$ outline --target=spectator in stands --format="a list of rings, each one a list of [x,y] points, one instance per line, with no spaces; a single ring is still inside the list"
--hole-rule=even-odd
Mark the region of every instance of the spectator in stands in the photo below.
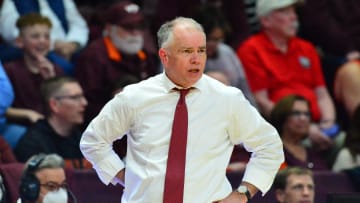
[[[64,167],[64,161],[61,157],[56,154],[38,154],[33,156],[26,162],[24,171],[23,172],[19,188],[20,197],[16,203],[34,203],[32,202],[41,203],[68,203],[68,193],[73,194],[67,189],[66,177]]]
[[[45,81],[41,87],[41,91],[48,108],[49,113],[46,119],[40,120],[31,127],[28,130],[20,140],[15,149],[16,156],[19,161],[24,162],[30,157],[35,154],[42,153],[48,154],[55,153],[61,156],[65,159],[66,164],[66,168],[84,168],[87,162],[84,162],[79,146],[81,135],[79,127],[83,122],[83,114],[87,105],[87,101],[84,96],[82,89],[79,84],[75,79],[66,77],[56,77]]]
[[[25,132],[26,128],[22,126],[10,123],[6,120],[6,112],[11,105],[14,99],[14,93],[12,88],[11,83],[6,74],[4,70],[1,61],[0,64],[0,116],[0,134],[11,147],[12,148],[14,148],[20,138]]]
[[[302,142],[307,138],[308,138],[311,121],[311,115],[309,102],[304,98],[300,96],[290,95],[283,98],[277,102],[272,111],[270,115],[270,121],[278,131],[283,142],[284,147],[285,161],[285,165],[292,166],[299,166],[315,170],[328,170],[329,168],[326,163],[325,159],[316,149],[304,146]]]
[[[279,171],[276,177],[274,182],[273,187],[275,191],[275,196],[278,203],[300,203],[298,202],[314,203],[315,195],[315,185],[312,172],[311,170],[299,167],[289,167]]]
[[[35,13],[30,13],[19,18],[16,24],[20,32],[17,42],[24,52],[23,58],[4,64],[5,70],[12,84],[15,95],[15,99],[12,107],[7,110],[7,115],[10,119],[23,122],[27,124],[31,124],[44,117],[45,110],[45,106],[42,101],[41,94],[39,94],[41,82],[46,79],[63,74],[62,70],[57,66],[53,64],[45,57],[48,52],[50,45],[50,33],[51,23],[48,18]]]
[[[324,132],[330,129],[335,132],[328,134],[336,134],[338,127],[336,123],[336,114],[333,102],[329,94],[324,81],[320,63],[319,57],[313,45],[308,42],[296,37],[298,23],[297,16],[295,12],[295,5],[300,1],[296,0],[277,1],[269,0],[258,0],[256,9],[262,26],[262,32],[251,37],[247,40],[238,48],[237,53],[243,63],[248,80],[256,101],[261,112],[268,117],[276,102],[288,95],[295,94],[303,96],[310,102],[312,117],[314,121],[310,128],[310,137],[313,144],[317,144],[321,149],[327,149],[334,143]]]
[[[348,120],[351,118],[360,103],[360,61],[357,60],[347,62],[343,65],[337,70],[334,82],[334,96],[341,106],[339,107],[344,107]]]
[[[4,0],[0,13],[1,13],[0,20],[0,32],[5,42],[14,45],[17,37],[21,31],[16,26],[16,22],[20,16],[33,12],[38,13],[49,18],[52,25],[51,36],[51,49],[53,52],[48,53],[51,61],[63,68],[65,73],[72,74],[73,70],[73,65],[70,63],[71,59],[78,50],[86,45],[89,31],[86,22],[79,13],[76,6],[72,0],[30,0],[26,1],[18,0]]]
[[[360,106],[359,104],[352,115],[352,118],[350,124],[345,140],[345,143],[343,147],[339,152],[336,158],[333,166],[332,169],[337,172],[344,170],[356,168],[356,167],[360,167]]]
[[[144,19],[139,6],[133,3],[126,1],[122,1],[111,6],[107,13],[107,24],[104,31],[105,33],[104,37],[94,41],[84,50],[78,59],[78,63],[75,74],[84,89],[85,95],[89,103],[85,117],[86,123],[91,120],[112,97],[111,90],[112,83],[123,75],[128,74],[132,75],[139,80],[147,78],[159,72],[159,66],[158,59],[156,55],[144,49],[144,43],[143,32],[145,28],[143,23]]]
[[[299,17],[301,24],[300,34],[305,38],[311,41],[319,47],[323,55],[324,71],[329,87],[332,88],[332,84],[337,68],[346,62],[356,59],[360,59],[360,29],[358,29],[358,23],[360,20],[360,1],[352,0],[348,1],[336,0],[307,0],[305,4],[299,10]]]
[[[208,5],[200,8],[195,18],[204,28],[205,33],[207,37],[207,59],[205,68],[205,72],[213,70],[223,72],[230,81],[230,85],[237,87],[241,90],[252,105],[256,106],[256,104],[251,91],[250,90],[248,84],[242,65],[233,49],[222,41],[226,40],[225,39],[226,33],[229,32],[229,25],[226,21],[224,16],[221,10],[217,9],[212,6]]]

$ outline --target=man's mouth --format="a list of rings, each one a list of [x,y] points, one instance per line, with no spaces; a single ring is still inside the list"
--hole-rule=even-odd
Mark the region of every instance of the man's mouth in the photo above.
[[[198,73],[199,71],[199,69],[190,69],[189,72],[194,73]]]

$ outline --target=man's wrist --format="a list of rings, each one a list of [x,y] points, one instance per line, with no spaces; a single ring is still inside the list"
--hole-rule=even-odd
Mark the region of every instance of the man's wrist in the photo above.
[[[241,185],[236,191],[240,194],[245,196],[248,202],[250,200],[252,196],[249,190],[248,191],[248,187],[244,185]]]

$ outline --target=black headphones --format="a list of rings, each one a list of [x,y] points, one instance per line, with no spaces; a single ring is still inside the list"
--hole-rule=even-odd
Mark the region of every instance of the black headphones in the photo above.
[[[40,190],[40,183],[38,179],[35,175],[35,173],[39,166],[45,158],[45,155],[38,155],[40,156],[34,159],[29,162],[27,168],[24,172],[21,179],[19,191],[21,200],[24,201],[34,201],[38,199]]]

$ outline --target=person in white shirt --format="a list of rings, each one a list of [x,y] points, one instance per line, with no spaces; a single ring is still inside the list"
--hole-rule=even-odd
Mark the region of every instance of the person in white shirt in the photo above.
[[[37,12],[43,16],[49,17],[52,27],[50,35],[51,37],[51,49],[58,55],[64,59],[70,61],[73,54],[86,45],[88,41],[89,29],[84,19],[79,12],[73,0],[61,0],[63,1],[58,3],[64,8],[63,18],[62,20],[57,13],[59,12],[53,10],[57,8],[52,8],[50,0],[35,0],[34,2],[30,3],[23,1],[17,5],[14,0],[4,0],[0,12],[0,34],[4,41],[9,44],[14,45],[19,34],[19,30],[16,27],[16,22],[20,16],[30,11]],[[34,11],[32,10],[38,6],[38,11]],[[61,22],[65,20],[67,22]]]
[[[264,120],[258,112],[246,99],[240,90],[234,87],[227,86],[203,74],[206,60],[206,37],[201,25],[189,18],[179,17],[162,25],[157,34],[159,49],[158,53],[164,68],[164,72],[141,82],[127,86],[124,90],[107,103],[101,111],[91,122],[83,134],[80,144],[80,148],[84,155],[93,165],[99,177],[104,184],[120,184],[124,186],[124,192],[121,199],[122,203],[163,202],[165,174],[174,113],[179,93],[176,89],[186,89],[191,88],[186,97],[188,116],[188,123],[183,201],[187,203],[232,202],[245,203],[260,190],[264,194],[268,191],[279,168],[284,159],[282,144],[278,134],[273,126]],[[233,148],[237,144],[242,144],[252,155],[245,172],[242,182],[236,191],[233,190],[226,176],[226,171]],[[117,156],[112,148],[113,141],[120,138],[127,133],[128,146],[126,164]]]

